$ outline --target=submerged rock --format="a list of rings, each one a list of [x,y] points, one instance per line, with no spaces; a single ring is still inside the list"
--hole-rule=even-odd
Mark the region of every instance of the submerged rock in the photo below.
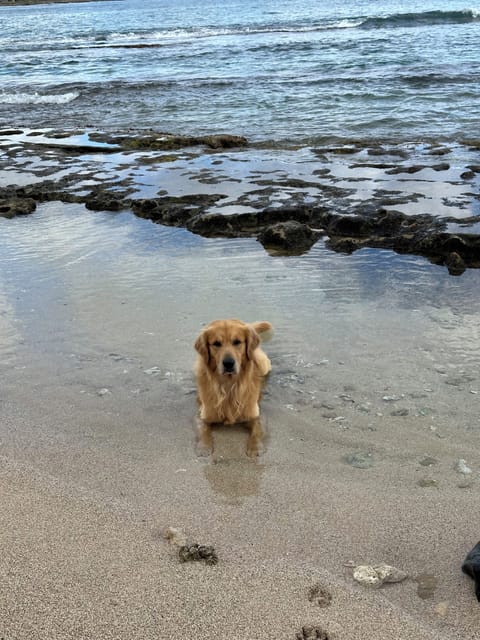
[[[462,566],[462,571],[473,579],[475,584],[475,593],[478,601],[480,602],[480,542],[475,545],[475,546],[467,555]]]

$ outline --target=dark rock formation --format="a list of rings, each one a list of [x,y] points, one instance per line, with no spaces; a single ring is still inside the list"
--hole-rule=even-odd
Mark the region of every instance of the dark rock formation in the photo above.
[[[309,250],[322,234],[321,231],[313,229],[307,225],[297,221],[289,220],[291,221],[281,222],[268,226],[259,234],[257,238],[266,249],[273,249],[276,253],[299,254],[304,253]]]
[[[104,191],[99,191],[91,193],[85,200],[85,205],[87,209],[94,211],[108,211],[117,212],[122,210],[128,208],[128,203],[122,198],[114,194]]]
[[[460,255],[455,252],[451,252],[447,257],[445,261],[445,265],[447,266],[450,275],[461,275],[466,270],[466,266],[464,261]]]
[[[0,199],[0,217],[8,218],[12,218],[19,215],[26,215],[35,211],[36,207],[36,203],[34,199],[30,198],[14,198],[10,199]]]
[[[201,136],[189,136],[158,132],[152,132],[148,134],[139,136],[116,136],[92,135],[90,139],[116,145],[127,150],[143,151],[176,150],[189,147],[198,146],[204,146],[211,149],[229,149],[237,147],[243,147],[248,145],[247,139],[242,136],[227,134],[220,134]]]
[[[186,226],[189,220],[203,213],[207,208],[212,206],[219,200],[226,196],[218,194],[216,195],[186,195],[177,197],[167,196],[150,199],[140,199],[131,201],[131,207],[133,211],[137,216],[170,226]]]
[[[451,275],[460,275],[467,268],[480,268],[480,234],[454,233],[445,231],[447,222],[430,215],[408,215],[382,206],[384,199],[390,207],[388,192],[375,200],[363,203],[352,202],[341,193],[334,193],[328,206],[315,206],[301,202],[283,207],[264,207],[243,213],[223,214],[220,208],[215,210],[217,203],[227,196],[220,194],[194,194],[175,197],[167,196],[149,199],[131,199],[130,185],[116,185],[111,188],[96,188],[87,195],[75,193],[76,181],[72,178],[55,182],[50,180],[21,187],[9,186],[0,189],[0,216],[10,217],[32,213],[38,203],[53,201],[84,203],[88,209],[96,211],[118,211],[131,208],[136,215],[164,225],[185,227],[191,232],[208,237],[255,237],[267,248],[279,253],[302,253],[309,250],[322,234],[328,236],[326,245],[337,252],[351,253],[363,247],[385,248],[401,253],[423,255],[436,264],[445,265]],[[478,221],[474,216],[469,223]]]

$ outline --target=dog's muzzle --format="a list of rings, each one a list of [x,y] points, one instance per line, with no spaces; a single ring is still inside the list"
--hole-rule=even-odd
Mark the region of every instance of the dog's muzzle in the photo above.
[[[222,369],[223,369],[222,373],[228,375],[232,375],[236,373],[236,362],[233,357],[227,355],[223,358],[222,363]]]

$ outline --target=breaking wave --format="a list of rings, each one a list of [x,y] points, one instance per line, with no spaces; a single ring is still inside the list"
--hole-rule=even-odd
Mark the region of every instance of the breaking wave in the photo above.
[[[480,11],[473,9],[447,11],[435,10],[422,12],[400,13],[377,17],[360,16],[347,19],[330,19],[315,21],[307,21],[303,20],[288,22],[283,21],[245,25],[237,24],[221,27],[193,27],[166,29],[148,29],[132,31],[101,32],[89,35],[65,36],[46,42],[34,40],[21,43],[4,41],[0,35],[0,43],[9,50],[62,50],[66,49],[137,48],[157,48],[200,39],[252,36],[266,34],[307,34],[316,32],[355,29],[370,29],[423,26],[449,24],[466,24],[480,22]]]
[[[375,28],[410,27],[444,24],[466,24],[480,21],[480,12],[472,9],[466,9],[459,11],[444,11],[436,10],[421,12],[393,14],[388,16],[383,17],[367,18],[359,25],[362,28]]]
[[[41,94],[37,92],[30,93],[22,92],[14,92],[10,93],[3,90],[0,94],[0,103],[7,104],[66,104],[78,98],[80,94],[77,92],[70,92],[62,94]]]

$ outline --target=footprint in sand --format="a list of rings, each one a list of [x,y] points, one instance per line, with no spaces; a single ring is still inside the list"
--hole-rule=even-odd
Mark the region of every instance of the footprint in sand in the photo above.
[[[320,627],[312,626],[304,626],[301,631],[296,634],[296,640],[329,640],[329,636],[327,632]]]
[[[329,606],[332,600],[332,596],[328,588],[324,587],[321,583],[316,583],[309,589],[308,596],[309,601],[318,604],[321,608]]]

